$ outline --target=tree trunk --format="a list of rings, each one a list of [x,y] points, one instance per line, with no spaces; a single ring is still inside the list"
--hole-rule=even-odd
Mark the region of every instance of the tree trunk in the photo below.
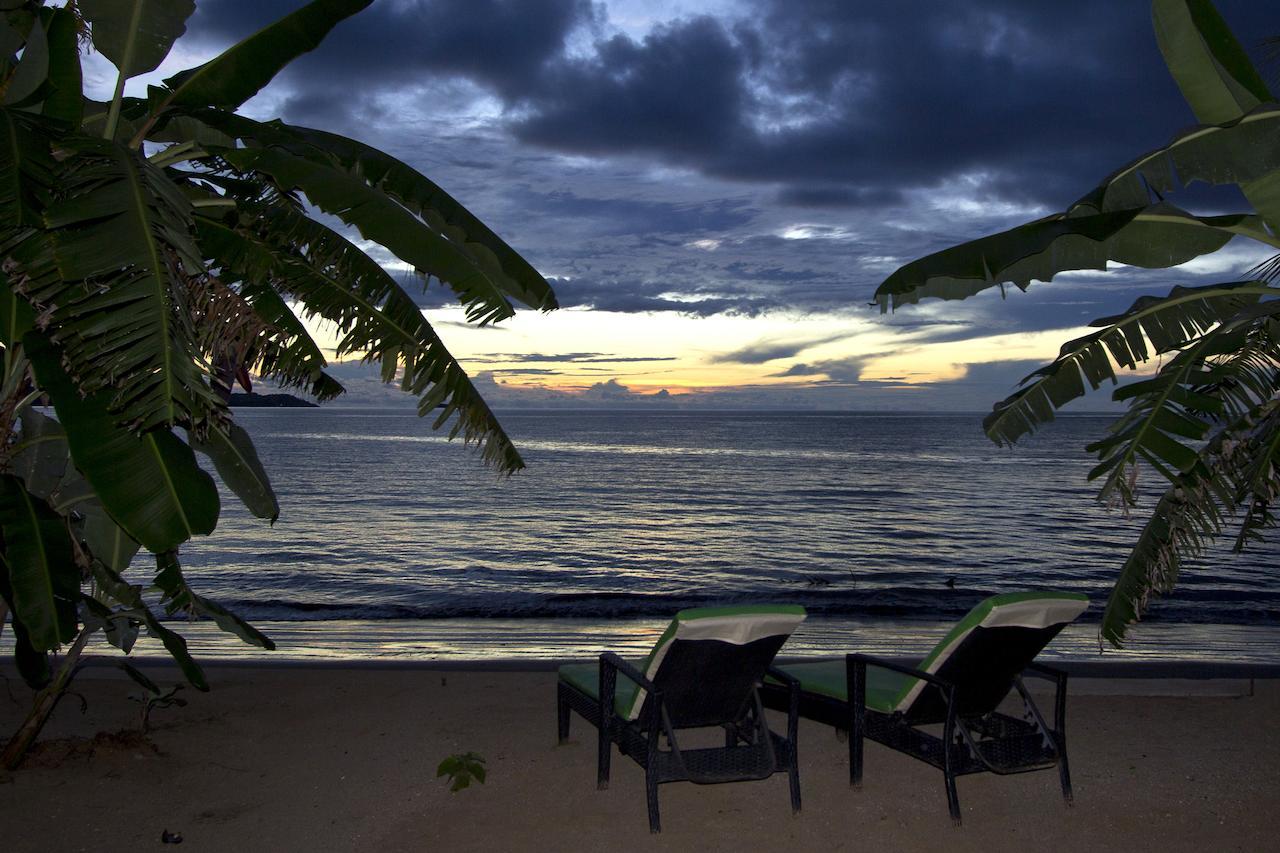
[[[8,613],[8,607],[6,602],[2,599],[0,599],[0,637],[2,637],[6,617]]]
[[[30,747],[69,686],[82,652],[93,630],[87,627],[82,629],[62,661],[52,682],[37,693],[31,710],[21,726],[7,743],[1,761],[5,769],[14,770],[20,765]]]

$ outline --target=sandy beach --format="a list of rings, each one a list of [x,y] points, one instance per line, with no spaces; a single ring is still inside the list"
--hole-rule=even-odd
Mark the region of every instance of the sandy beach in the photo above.
[[[576,718],[570,743],[556,746],[553,672],[294,667],[268,668],[210,667],[214,689],[206,694],[187,692],[188,706],[155,711],[150,737],[94,735],[137,728],[137,705],[125,697],[135,689],[114,671],[89,669],[75,684],[80,695],[66,698],[26,766],[0,777],[0,835],[7,851],[123,851],[160,847],[162,830],[182,834],[184,850],[243,851],[364,850],[607,850],[624,835],[644,849],[845,849],[990,851],[1006,849],[1275,850],[1274,809],[1280,789],[1280,680],[1199,682],[1196,695],[1099,695],[1131,692],[1132,682],[1080,681],[1068,711],[1076,803],[1065,808],[1052,771],[1012,777],[974,776],[959,780],[964,826],[954,829],[947,816],[941,773],[873,744],[868,747],[864,787],[849,789],[845,747],[828,728],[805,722],[799,735],[804,812],[791,816],[783,774],[761,782],[713,786],[676,783],[661,788],[664,834],[647,834],[641,770],[627,759],[615,759],[612,787],[595,790],[593,731]],[[452,795],[434,771],[442,757],[469,749],[487,758],[488,782]],[[11,731],[23,707],[15,698],[0,695],[0,728]],[[25,692],[10,675],[9,694],[20,698]]]

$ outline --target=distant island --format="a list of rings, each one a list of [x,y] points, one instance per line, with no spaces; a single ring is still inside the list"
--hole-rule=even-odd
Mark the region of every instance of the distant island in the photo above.
[[[254,393],[237,393],[230,394],[229,405],[233,407],[318,408],[318,404],[306,400],[287,393],[258,394]]]

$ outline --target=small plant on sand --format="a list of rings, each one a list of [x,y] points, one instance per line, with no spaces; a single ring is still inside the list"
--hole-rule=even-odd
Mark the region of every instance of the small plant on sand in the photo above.
[[[544,311],[556,307],[553,292],[534,268],[447,193],[411,167],[358,141],[314,129],[249,119],[236,111],[293,59],[315,48],[331,29],[372,0],[315,0],[203,64],[148,87],[146,97],[125,97],[125,82],[157,68],[184,31],[194,0],[76,0],[56,9],[39,0],[0,0],[0,558],[0,627],[11,613],[17,669],[37,692],[31,713],[4,749],[3,764],[15,767],[64,691],[91,636],[98,634],[127,654],[142,630],[164,644],[193,688],[207,690],[204,674],[164,615],[211,619],[246,642],[270,650],[271,639],[195,589],[183,574],[178,549],[193,536],[211,534],[219,520],[219,489],[198,458],[258,517],[273,522],[280,508],[248,433],[234,421],[227,403],[234,382],[248,386],[251,372],[326,400],[343,392],[301,318],[323,318],[342,332],[337,351],[380,364],[383,378],[419,398],[419,413],[480,448],[481,457],[504,474],[524,463],[486,403],[417,307],[410,291],[330,223],[337,219],[417,272],[423,286],[433,279],[453,290],[471,322],[484,325],[514,315],[513,300]],[[115,65],[118,79],[110,101],[93,101],[82,91],[81,52],[91,47]],[[134,558],[142,548],[151,553],[146,570]],[[47,400],[57,419],[34,408]]]
[[[121,667],[132,680],[144,691],[140,694],[130,694],[129,698],[139,703],[140,707],[139,729],[144,736],[150,732],[150,716],[153,710],[168,708],[172,706],[185,707],[188,702],[177,695],[186,685],[180,682],[167,689],[163,689],[134,666],[122,662]]]
[[[442,761],[437,767],[437,778],[445,776],[450,784],[450,791],[456,793],[469,787],[473,780],[481,784],[485,782],[486,777],[485,760],[480,754],[469,752],[451,755]]]
[[[1234,515],[1236,551],[1276,525],[1275,503],[1280,491],[1280,255],[1230,282],[1198,287],[1175,287],[1165,295],[1142,296],[1126,313],[1093,321],[1098,331],[1064,344],[1057,359],[1028,376],[1013,395],[998,403],[983,425],[995,443],[1008,446],[1053,418],[1056,410],[1105,382],[1115,382],[1118,371],[1158,361],[1155,373],[1116,389],[1112,398],[1129,406],[1106,435],[1086,448],[1100,457],[1089,478],[1102,478],[1100,501],[1135,507],[1139,468],[1152,473],[1164,489],[1120,572],[1103,616],[1102,636],[1119,646],[1129,625],[1139,619],[1152,595],[1171,592],[1184,559],[1200,555]],[[1106,269],[1109,261],[1146,268],[1168,268],[1217,251],[1237,236],[1280,250],[1280,100],[1256,69],[1209,0],[1153,0],[1152,9],[1157,41],[1170,71],[1200,124],[1115,172],[1066,211],[942,251],[903,266],[882,283],[876,295],[883,311],[930,297],[957,300],[1006,283],[1022,289],[1067,270]],[[1195,215],[1168,201],[1194,181],[1237,186],[1252,210],[1226,215]]]

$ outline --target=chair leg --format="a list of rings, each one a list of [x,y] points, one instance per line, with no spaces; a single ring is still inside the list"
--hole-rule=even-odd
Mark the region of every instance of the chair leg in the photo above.
[[[798,770],[797,752],[793,743],[790,753],[788,765],[788,772],[790,791],[791,803],[793,814],[798,814],[801,810],[801,798],[799,777]]]
[[[1058,737],[1058,749],[1059,755],[1058,766],[1060,779],[1064,800],[1069,807],[1073,804],[1073,793],[1070,776],[1067,754],[1065,747],[1064,738]]]
[[[610,765],[612,746],[608,731],[606,721],[601,721],[598,734],[598,777],[597,786],[598,790],[605,790],[609,788]]]
[[[646,768],[646,794],[650,829],[651,833],[661,833],[658,800],[658,786],[655,775],[650,768]]]
[[[570,708],[562,690],[558,690],[557,712],[558,734],[558,742],[563,745],[567,740],[569,736],[570,722]]]
[[[962,821],[956,786],[956,779],[950,769],[945,769],[944,774],[949,811],[954,824],[957,826],[961,825]]]
[[[863,766],[864,739],[860,726],[855,725],[855,731],[849,732],[848,741],[850,776],[850,785],[854,787],[860,787],[862,782]]]
[[[860,787],[862,779],[863,765],[864,736],[866,724],[865,690],[866,686],[866,664],[852,655],[846,656],[847,700],[850,713],[848,740],[850,785],[854,787]]]

